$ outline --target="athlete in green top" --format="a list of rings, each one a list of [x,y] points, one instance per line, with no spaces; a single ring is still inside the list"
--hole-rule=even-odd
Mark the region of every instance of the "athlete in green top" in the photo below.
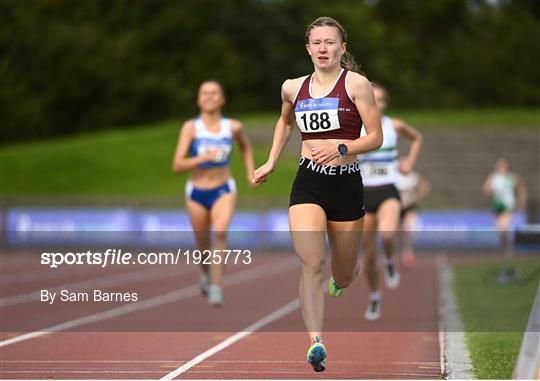
[[[508,160],[504,158],[500,158],[496,161],[494,170],[489,174],[484,183],[483,188],[484,194],[491,198],[491,206],[496,218],[496,227],[501,239],[501,244],[507,255],[510,251],[510,241],[508,233],[513,214],[516,209],[525,209],[527,194],[525,184],[518,175],[510,171],[510,166]]]

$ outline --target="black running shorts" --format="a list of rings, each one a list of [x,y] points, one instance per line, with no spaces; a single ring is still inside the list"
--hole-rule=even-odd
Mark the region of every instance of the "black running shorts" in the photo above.
[[[402,208],[400,212],[400,219],[403,219],[407,213],[415,211],[419,210],[418,209],[418,205],[415,203],[412,204],[405,208]]]
[[[360,219],[365,215],[364,208],[363,186],[360,171],[360,167],[358,161],[352,164],[332,166],[328,165],[320,166],[313,161],[301,156],[299,167],[294,181],[292,187],[289,206],[300,204],[315,204],[321,206],[325,212],[328,221],[352,221]]]
[[[364,191],[365,209],[367,213],[376,213],[379,208],[383,202],[389,199],[395,199],[400,201],[400,197],[399,192],[396,187],[392,184],[385,185],[368,187],[364,187]]]

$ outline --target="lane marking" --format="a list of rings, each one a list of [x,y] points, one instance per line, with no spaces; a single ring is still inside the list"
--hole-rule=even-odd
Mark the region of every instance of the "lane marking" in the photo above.
[[[144,301],[132,303],[62,323],[44,328],[39,331],[34,331],[5,340],[0,341],[0,348],[42,336],[80,326],[128,314],[139,311],[157,307],[191,297],[198,296],[200,292],[198,284],[163,294],[158,295]],[[223,284],[224,287],[245,283],[279,273],[288,271],[299,266],[298,260],[294,257],[279,260],[270,264],[261,265],[251,269],[242,270],[225,277]]]
[[[300,303],[298,297],[292,301],[252,324],[248,326],[242,331],[240,331],[224,340],[213,347],[202,353],[173,371],[161,378],[161,380],[171,380],[208,358],[239,341],[249,336],[254,332],[275,321],[287,315],[300,307]],[[323,292],[327,291],[328,278],[323,283]]]
[[[44,369],[42,370],[22,370],[18,371],[16,370],[10,371],[6,370],[2,370],[2,373],[19,374],[33,374],[58,373],[91,374],[105,374],[109,373],[126,374],[151,373],[153,374],[158,373],[162,373],[162,371],[156,370],[101,370],[97,369],[93,370],[68,370]]]
[[[206,351],[200,354],[188,362],[179,367],[174,371],[169,373],[160,379],[162,380],[171,380],[208,358],[232,345],[262,328],[267,325],[287,315],[293,311],[299,308],[300,305],[298,297],[278,309],[233,335],[224,340]]]
[[[102,370],[96,369],[92,370],[80,370],[45,369],[41,370],[24,370],[2,371],[3,373],[18,374],[35,374],[54,373],[93,374],[91,373],[100,374],[114,373],[117,374],[128,374],[149,373],[153,374],[162,373],[162,371],[156,370]],[[218,373],[233,374],[237,373],[242,374],[270,374],[274,373],[279,374],[309,374],[313,373],[311,370],[305,371],[285,370],[243,370],[216,370],[212,371],[206,370],[190,370],[189,373],[197,373],[201,374],[208,373]],[[431,374],[404,372],[377,372],[369,371],[367,372],[360,372],[360,374],[376,375],[405,376],[428,377],[432,378],[438,374]],[[353,372],[341,371],[326,371],[325,375],[351,375]],[[354,374],[359,374],[355,370]]]
[[[438,326],[439,356],[439,363],[441,378],[446,379],[448,378],[446,363],[447,364],[446,354],[447,352],[446,343],[444,330],[443,315],[442,317],[443,310],[443,306],[446,302],[444,300],[442,288],[446,286],[443,282],[442,278],[443,276],[443,270],[447,265],[447,258],[446,254],[437,254],[435,261],[438,274],[439,285],[438,309],[439,317]]]
[[[101,287],[111,287],[134,283],[144,282],[150,280],[172,277],[178,275],[182,275],[192,270],[184,266],[177,268],[170,266],[166,269],[157,268],[149,270],[145,269],[89,279],[77,282],[69,283],[46,288],[52,292],[58,292],[64,289],[69,289],[75,291],[86,291],[98,286]],[[0,306],[3,307],[40,300],[40,290],[36,290],[31,292],[2,298],[0,300]]]
[[[56,279],[74,277],[87,275],[91,269],[91,268],[78,265],[78,267],[72,268],[68,271],[53,271],[56,269],[46,268],[41,264],[40,267],[36,269],[23,271],[14,273],[4,268],[2,270],[2,278],[0,282],[3,286],[13,283],[22,283],[40,281],[50,279]],[[124,273],[128,270],[130,270],[130,266],[126,266],[125,271],[113,272],[111,273],[114,274]],[[107,269],[112,270],[112,267]],[[93,269],[97,268],[95,265]]]
[[[97,268],[102,269],[95,265],[89,265],[85,266],[79,265],[70,268],[69,271],[53,271],[59,269],[53,269],[37,263],[35,261],[36,257],[23,259],[21,260],[21,264],[26,264],[25,268],[20,271],[13,271],[12,269],[8,269],[6,264],[2,264],[0,260],[0,266],[2,269],[2,278],[0,282],[3,285],[13,283],[54,279],[82,276],[87,275],[89,271]],[[125,271],[112,272],[113,267],[106,267],[114,274],[125,273]],[[28,264],[35,264],[35,267],[29,270],[28,268]],[[134,265],[130,264],[129,266],[124,266],[127,271]]]
[[[439,332],[438,331],[439,349],[439,367],[442,379],[447,379],[446,358],[446,350],[447,352],[446,346],[445,335],[443,331],[443,327],[442,320],[440,317],[438,324],[438,328]]]
[[[459,310],[454,293],[454,275],[452,269],[449,267],[446,255],[437,255],[436,260],[436,264],[439,281],[439,312],[440,320],[439,325],[441,348],[441,375],[449,379],[470,379],[475,378],[468,348],[466,344],[465,331],[459,312]]]
[[[161,363],[170,364],[175,363],[175,367],[180,362],[186,362],[190,359],[181,360],[175,359],[170,359],[166,360],[2,360],[0,363]],[[292,363],[305,364],[305,361],[299,360],[207,360],[208,363],[225,364],[248,363],[246,364],[257,363],[267,363],[271,364],[288,363]],[[400,365],[421,364],[427,364],[424,366],[431,368],[438,368],[437,363],[427,362],[380,361],[370,361],[370,364]],[[348,360],[332,360],[332,364],[358,364],[358,361]]]
[[[539,282],[536,295],[529,315],[528,322],[522,341],[516,365],[513,374],[516,379],[533,379],[540,376],[540,282]]]
[[[386,376],[383,378],[387,378],[390,376],[398,376],[399,378],[410,377],[425,377],[434,378],[438,379],[440,375],[438,371],[437,372],[427,373],[422,373],[400,372],[365,372],[365,374],[369,375]]]
[[[97,364],[104,363],[170,363],[179,361],[177,360],[2,360],[0,363],[61,363],[65,363],[69,364],[74,363],[99,363]]]

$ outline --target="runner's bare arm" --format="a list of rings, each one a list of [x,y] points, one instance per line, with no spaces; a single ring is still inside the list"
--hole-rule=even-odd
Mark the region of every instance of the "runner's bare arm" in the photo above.
[[[192,120],[191,120],[184,123],[181,130],[173,160],[172,170],[176,175],[193,169],[202,163],[212,160],[218,152],[210,152],[204,156],[187,157],[190,146],[195,136],[195,126]]]
[[[243,128],[242,124],[238,121],[234,120],[231,120],[232,126],[232,132],[234,137],[237,142],[242,153],[243,160],[245,167],[246,173],[246,177],[249,184],[252,184],[252,180],[254,171],[254,167],[253,152],[251,143],[248,136]]]
[[[522,178],[517,175],[516,176],[516,180],[517,208],[523,210],[526,208],[527,200],[527,189],[525,184]]]
[[[282,95],[282,100],[281,115],[277,122],[275,127],[272,146],[268,158],[267,162],[260,167],[255,171],[253,181],[256,183],[266,181],[267,176],[272,172],[280,155],[288,142],[295,123],[294,118],[294,114],[293,97],[300,85],[301,78],[293,80],[286,80],[283,84],[281,93]]]
[[[395,129],[398,134],[408,139],[411,143],[408,154],[404,160],[400,162],[400,171],[406,174],[411,172],[415,165],[423,142],[423,138],[420,132],[403,121],[399,119],[393,118],[393,124]]]
[[[366,131],[366,135],[346,144],[348,149],[348,155],[355,155],[371,151],[377,149],[382,145],[383,137],[381,125],[381,117],[376,105],[372,86],[366,77],[354,72],[350,72],[347,78],[347,85],[351,97],[355,104],[362,119]]]
[[[485,196],[490,196],[492,192],[491,188],[491,184],[493,176],[493,173],[490,173],[487,177],[482,187],[483,192]]]

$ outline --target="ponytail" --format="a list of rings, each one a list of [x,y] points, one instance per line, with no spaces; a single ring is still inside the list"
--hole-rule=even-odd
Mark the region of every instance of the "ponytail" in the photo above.
[[[350,71],[356,72],[362,74],[363,74],[361,70],[360,69],[360,65],[356,62],[355,58],[352,54],[347,51],[345,51],[340,61],[340,66]]]

